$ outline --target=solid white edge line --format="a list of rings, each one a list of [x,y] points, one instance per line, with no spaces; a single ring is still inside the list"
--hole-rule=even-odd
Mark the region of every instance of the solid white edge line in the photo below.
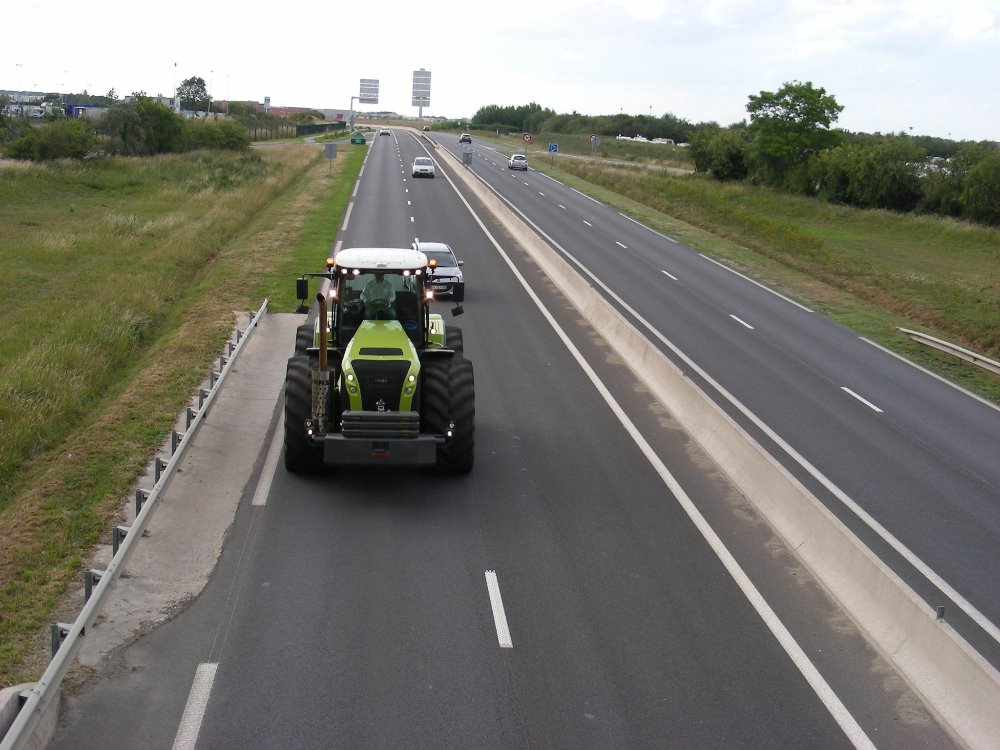
[[[618,211],[619,216],[654,234],[663,239],[675,244],[680,244],[679,241],[660,232],[642,223],[632,217]]]
[[[283,416],[282,416],[274,433],[251,504],[255,506],[262,506],[266,504],[283,444]]]
[[[494,570],[486,570],[485,575],[499,644],[500,648],[513,648],[508,624],[499,588],[498,580]]]
[[[860,340],[872,346],[904,363],[909,365],[929,376],[936,379],[942,383],[951,387],[965,395],[995,410],[1000,411],[1000,406],[972,392],[957,384],[950,381],[912,361],[863,336],[858,336]]]
[[[842,386],[841,389],[859,401],[878,413],[882,413],[884,411],[846,386]]]
[[[814,312],[811,309],[751,278],[706,255],[699,253],[700,256],[725,270],[730,272],[768,292],[801,309],[806,312]]]
[[[453,184],[456,193],[538,309],[609,406],[702,535],[781,646],[853,745],[857,748],[870,748],[874,750],[875,746],[752,583],[706,520],[626,414],[529,284],[516,265],[458,190]]]
[[[194,750],[217,670],[218,663],[203,663],[198,666],[173,745],[173,750]]]

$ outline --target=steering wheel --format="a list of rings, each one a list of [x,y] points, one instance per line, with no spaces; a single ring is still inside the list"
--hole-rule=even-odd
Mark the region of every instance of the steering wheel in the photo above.
[[[369,310],[376,312],[385,311],[389,309],[389,304],[388,300],[379,298],[380,299],[373,299],[368,301],[367,306]]]

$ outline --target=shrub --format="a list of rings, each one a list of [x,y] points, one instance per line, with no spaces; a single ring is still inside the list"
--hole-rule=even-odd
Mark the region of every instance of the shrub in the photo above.
[[[27,128],[21,135],[8,146],[6,154],[10,158],[42,161],[66,158],[82,159],[97,148],[97,137],[86,121],[72,120],[57,120],[41,126]]]
[[[229,120],[186,120],[184,130],[184,141],[187,149],[197,149],[201,148],[240,151],[248,149],[250,145],[250,138],[245,128],[237,123]]]
[[[699,132],[692,139],[690,148],[696,171],[708,173],[719,180],[728,181],[744,180],[748,173],[745,153],[747,144],[742,132],[734,130],[719,130]]]
[[[995,151],[968,169],[962,196],[965,214],[974,220],[993,225],[1000,225],[1000,151]]]

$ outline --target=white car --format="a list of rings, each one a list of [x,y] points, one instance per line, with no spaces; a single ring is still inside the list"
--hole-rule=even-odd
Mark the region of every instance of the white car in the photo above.
[[[424,176],[433,178],[435,175],[435,168],[433,160],[429,157],[416,157],[412,166],[412,177],[424,177]]]
[[[513,154],[508,161],[508,169],[516,169],[527,170],[527,159],[525,155],[521,154]]]
[[[379,132],[380,137],[381,136],[386,135],[391,135],[390,130],[387,128],[381,128]]]
[[[462,267],[463,261],[457,259],[449,245],[439,242],[422,242],[418,240],[412,247],[421,252],[427,257],[429,266],[427,286],[434,291],[436,296],[441,295],[447,295],[459,302],[464,301],[464,277]]]

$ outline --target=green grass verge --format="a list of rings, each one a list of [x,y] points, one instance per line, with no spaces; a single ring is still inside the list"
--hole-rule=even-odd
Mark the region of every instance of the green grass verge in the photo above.
[[[256,310],[267,296],[273,311],[294,310],[294,277],[306,267],[320,267],[338,229],[365,150],[348,151],[329,166],[316,145],[260,148],[251,154],[203,154],[48,165],[0,164],[0,223],[8,240],[0,257],[0,290],[6,303],[0,310],[0,447],[4,450],[0,512],[0,686],[35,679],[40,671],[38,639],[59,596],[80,583],[81,568],[94,545],[114,524],[118,506],[151,459],[232,332],[235,311]]]

